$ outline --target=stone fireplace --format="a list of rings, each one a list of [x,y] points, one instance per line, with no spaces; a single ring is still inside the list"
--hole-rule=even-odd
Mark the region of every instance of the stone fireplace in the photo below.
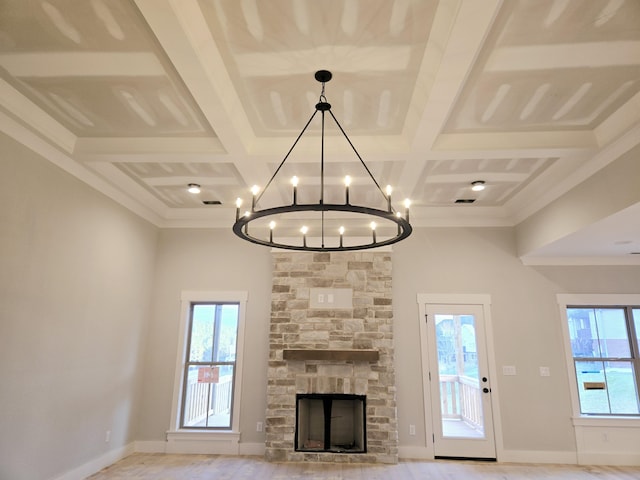
[[[398,451],[392,313],[391,257],[389,252],[338,252],[334,253],[280,252],[273,254],[273,276],[267,399],[265,457],[271,461],[297,461],[397,463]]]

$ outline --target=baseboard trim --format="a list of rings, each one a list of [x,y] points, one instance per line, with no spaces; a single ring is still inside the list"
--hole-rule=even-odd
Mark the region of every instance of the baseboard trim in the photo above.
[[[81,480],[100,471],[104,468],[126,457],[134,452],[134,444],[133,442],[122,447],[111,450],[87,462],[82,465],[51,479],[52,480]]]
[[[405,460],[433,460],[433,455],[429,449],[425,447],[417,446],[399,446],[398,451],[398,455],[400,459]]]
[[[166,453],[166,441],[136,441],[134,445],[134,451],[137,453]]]
[[[498,453],[497,462],[512,463],[532,463],[551,464],[555,463],[560,464],[577,464],[578,460],[575,452],[571,451],[522,451],[509,450]],[[400,459],[405,460],[433,460],[434,458],[431,450],[425,447],[417,446],[400,446],[398,450]]]
[[[265,452],[265,443],[241,443],[237,446],[239,446],[239,455],[256,456],[264,456]]]
[[[235,455],[239,455],[239,445],[240,433],[236,432],[212,432],[190,431],[171,431],[167,433],[167,443],[165,449],[166,453],[193,454],[214,454]]]
[[[597,452],[584,452],[582,453],[578,453],[578,463],[581,465],[603,465],[626,466],[640,466],[640,454],[636,453],[617,453],[609,452],[605,453]]]
[[[532,451],[508,450],[504,450],[498,454],[497,462],[514,463],[528,463],[551,464],[563,464],[574,465],[578,463],[576,451],[540,451],[536,450]]]

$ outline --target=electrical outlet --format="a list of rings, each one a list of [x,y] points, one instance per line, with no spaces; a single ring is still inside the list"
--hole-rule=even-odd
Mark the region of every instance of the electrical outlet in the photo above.
[[[502,367],[503,373],[503,375],[507,375],[508,376],[517,374],[515,366],[504,366]]]
[[[416,433],[415,425],[409,425],[409,435],[413,436],[417,434]]]
[[[110,430],[106,430],[105,433],[105,443],[109,443],[110,441],[111,432]]]
[[[539,367],[540,376],[546,377],[550,376],[550,371],[549,367],[546,367],[543,366]]]
[[[263,430],[263,422],[257,422],[256,427],[256,431],[258,432],[262,432]]]

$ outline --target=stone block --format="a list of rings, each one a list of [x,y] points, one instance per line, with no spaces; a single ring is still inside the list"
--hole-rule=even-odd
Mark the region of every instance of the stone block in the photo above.
[[[358,349],[373,349],[373,343],[371,339],[356,338],[353,342],[353,348]]]
[[[287,460],[287,450],[281,449],[276,449],[268,448],[265,452],[265,459],[270,462],[283,462]]]
[[[360,318],[355,318],[353,319],[347,319],[343,321],[343,328],[345,332],[360,332],[364,331],[364,321]]]
[[[310,295],[310,291],[309,288],[305,287],[298,287],[295,289],[295,293],[296,299],[304,299],[308,300]]]
[[[328,377],[353,377],[353,365],[344,363],[339,364],[330,364],[318,365],[318,375]]]
[[[331,257],[330,253],[326,252],[323,252],[319,253],[314,253],[313,256],[313,263],[322,262],[328,263],[331,259]]]
[[[291,310],[302,309],[306,311],[309,307],[309,303],[308,299],[298,299],[294,300],[291,300],[288,302],[287,309]]]
[[[329,288],[333,286],[333,279],[329,278],[308,278],[306,283],[309,287],[314,288]]]
[[[392,301],[391,298],[378,297],[374,297],[374,301],[373,304],[376,305],[392,305]]]
[[[291,271],[289,275],[290,275],[291,278],[305,278],[309,276],[310,274],[311,273],[305,270],[303,271]]]
[[[308,377],[303,376],[299,375],[298,377],[297,375],[295,380],[296,386],[296,391],[299,393],[310,393],[311,391],[309,387],[310,385],[310,378]]]
[[[367,379],[359,378],[355,378],[354,390],[357,395],[366,395],[368,392],[368,381]]]
[[[349,261],[348,263],[347,261],[347,266],[348,270],[352,271],[355,270],[363,270],[368,271],[373,270],[373,262],[371,261]]]
[[[272,292],[275,293],[289,292],[290,290],[290,286],[288,285],[281,285],[273,284],[272,287]]]

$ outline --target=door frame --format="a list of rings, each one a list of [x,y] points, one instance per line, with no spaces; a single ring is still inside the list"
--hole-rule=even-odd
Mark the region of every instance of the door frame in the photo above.
[[[495,357],[494,341],[490,307],[492,297],[488,294],[435,294],[417,293],[417,299],[419,315],[421,366],[424,406],[424,424],[426,435],[426,448],[429,458],[435,458],[434,444],[432,435],[434,431],[432,424],[432,399],[430,386],[428,378],[430,368],[427,335],[427,324],[425,320],[427,304],[440,305],[478,305],[482,307],[485,341],[486,345],[489,374],[491,380],[491,402],[496,453],[496,460],[500,460],[503,455],[504,451],[500,413],[498,379]]]

